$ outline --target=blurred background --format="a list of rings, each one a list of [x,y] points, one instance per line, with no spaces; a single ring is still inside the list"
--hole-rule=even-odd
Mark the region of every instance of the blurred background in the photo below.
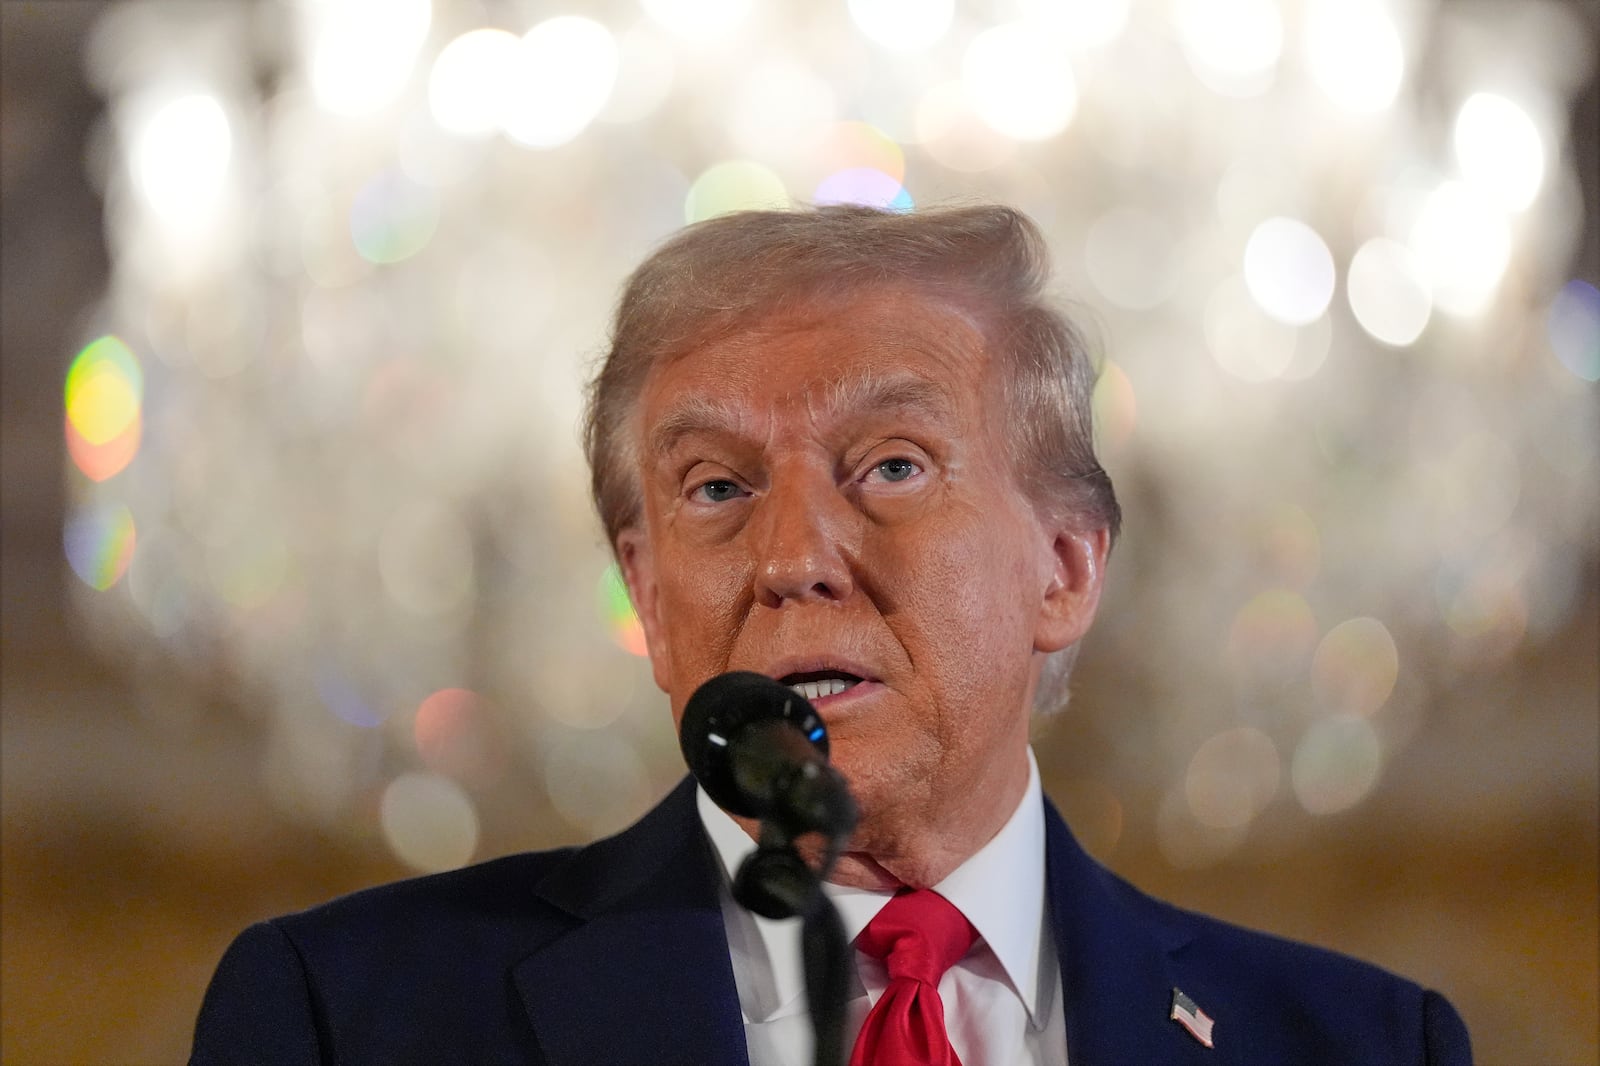
[[[594,0],[346,0],[0,4],[3,327],[3,1059],[14,1064],[180,1062],[209,972],[245,924],[372,883],[618,830],[682,775],[669,718],[587,498],[576,420],[619,284],[646,251],[686,222],[745,206],[853,200],[900,210],[959,199],[999,199],[1032,214],[1052,242],[1063,295],[1097,340],[1101,447],[1127,513],[1100,622],[1084,649],[1068,710],[1039,724],[1036,747],[1046,785],[1091,851],[1144,888],[1184,905],[1363,956],[1446,992],[1463,1011],[1483,1063],[1592,1063],[1600,1059],[1597,764],[1600,759],[1600,147],[1600,8],[1588,0]]]

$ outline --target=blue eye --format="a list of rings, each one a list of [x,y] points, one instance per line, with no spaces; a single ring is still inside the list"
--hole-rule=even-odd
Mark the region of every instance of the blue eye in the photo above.
[[[875,471],[886,481],[891,482],[905,481],[921,471],[919,466],[911,461],[903,458],[896,458],[882,461],[875,467]]]
[[[736,498],[742,491],[736,483],[725,479],[716,479],[705,483],[697,487],[693,492],[708,502],[718,503]]]
[[[886,480],[893,481],[901,481],[913,476],[917,471],[916,465],[905,459],[891,459],[879,464],[879,468]]]

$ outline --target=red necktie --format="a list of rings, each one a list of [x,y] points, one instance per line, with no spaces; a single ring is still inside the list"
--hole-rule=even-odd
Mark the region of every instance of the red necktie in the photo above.
[[[959,1058],[948,1040],[938,985],[943,973],[967,953],[978,933],[954,905],[930,889],[903,892],[891,899],[855,940],[856,948],[885,962],[890,983],[866,1018],[853,1050],[849,1066],[960,1066]]]

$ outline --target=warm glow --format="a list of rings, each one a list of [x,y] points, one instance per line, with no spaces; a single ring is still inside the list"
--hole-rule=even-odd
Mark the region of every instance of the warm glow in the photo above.
[[[937,42],[949,29],[954,13],[954,0],[849,0],[849,12],[862,33],[877,43],[891,49],[907,51],[926,48]]]
[[[1464,179],[1507,209],[1519,211],[1529,206],[1541,188],[1544,175],[1544,146],[1538,130],[1527,112],[1505,97],[1493,93],[1481,92],[1473,95],[1462,106],[1454,123],[1453,144]]]
[[[741,25],[748,16],[752,7],[752,0],[641,0],[643,8],[655,20],[678,36],[692,42],[710,42],[727,37]]]
[[[1395,346],[1411,345],[1420,335],[1431,317],[1432,298],[1427,285],[1423,280],[1417,258],[1406,246],[1387,238],[1378,237],[1366,241],[1352,258],[1347,274],[1347,297],[1354,316],[1366,332],[1383,343]]]
[[[1174,18],[1182,47],[1197,77],[1212,90],[1227,96],[1255,96],[1264,91],[1271,83],[1282,49],[1283,26],[1280,12],[1274,0],[1177,0]]]
[[[232,150],[232,135],[228,119],[217,98],[207,93],[196,93],[175,98],[158,108],[138,132],[131,149],[131,163],[134,180],[154,212],[170,223],[199,223],[218,200],[226,181]]]
[[[1457,315],[1473,315],[1484,309],[1492,298],[1509,261],[1511,237],[1506,220],[1500,209],[1477,187],[1454,181],[1442,184],[1428,196],[1406,242],[1417,257],[1423,279],[1430,285],[1438,308]]]
[[[498,131],[512,90],[515,67],[519,58],[519,38],[501,29],[479,29],[459,36],[443,49],[434,63],[429,82],[429,106],[436,122],[444,129],[462,136],[481,137]]]
[[[963,84],[974,111],[993,129],[1016,140],[1031,141],[1048,139],[1062,131],[1071,121],[1077,109],[1077,91],[1072,72],[1063,55],[1023,23],[1013,23],[989,29],[975,37],[966,51],[962,67]]]
[[[432,15],[430,0],[305,0],[301,7],[310,39],[309,79],[317,99],[328,111],[347,117],[362,117],[378,113],[400,95],[411,75],[418,51],[427,37]]]
[[[1395,24],[1379,0],[1310,0],[1305,11],[1302,36],[1308,69],[1314,81],[1332,101],[1348,111],[1365,113],[1379,111],[1391,105],[1397,96],[1405,65],[1404,50]]]
[[[511,139],[530,147],[548,148],[569,142],[587,127],[603,107],[615,83],[618,66],[618,49],[610,32],[598,22],[578,16],[560,16],[535,25],[524,37],[510,76],[509,96],[504,119],[504,130]]]
[[[1059,37],[1065,45],[1077,47],[1095,47],[1110,44],[1124,31],[1128,21],[1130,0],[1021,0],[1021,10],[1024,18],[1046,32]]]
[[[1279,217],[1266,220],[1254,229],[1245,250],[1242,270],[1245,283],[1255,301],[1268,315],[1288,325],[1304,325],[1320,317],[1331,301],[1335,283],[1335,266],[1330,251],[1316,231],[1299,220]]]

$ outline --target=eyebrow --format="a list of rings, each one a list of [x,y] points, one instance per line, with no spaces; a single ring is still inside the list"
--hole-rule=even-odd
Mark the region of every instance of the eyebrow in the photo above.
[[[813,419],[826,423],[888,410],[913,412],[953,430],[955,418],[949,389],[929,379],[906,371],[892,372],[865,370],[808,391],[807,406]],[[741,406],[733,399],[692,394],[675,402],[654,425],[647,437],[647,455],[664,455],[688,437],[699,434],[737,436],[744,421]]]
[[[646,456],[661,456],[675,448],[684,438],[701,433],[712,434],[737,435],[742,419],[738,406],[733,400],[697,395],[680,398],[656,423],[646,439]]]

